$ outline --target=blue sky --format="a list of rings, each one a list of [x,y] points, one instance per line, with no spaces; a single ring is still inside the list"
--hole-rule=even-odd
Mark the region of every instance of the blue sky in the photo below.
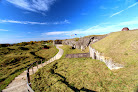
[[[77,38],[78,37],[89,35],[104,34],[112,32],[119,31],[124,27],[129,27],[129,29],[137,29],[138,27],[138,0],[0,0],[0,43],[14,43],[26,41],[31,41],[48,40],[53,39],[51,40],[60,39],[66,39],[76,37],[76,36],[70,36],[76,34],[77,34]]]

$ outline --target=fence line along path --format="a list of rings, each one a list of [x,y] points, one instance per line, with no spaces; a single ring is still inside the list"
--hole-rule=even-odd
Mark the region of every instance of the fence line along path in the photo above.
[[[27,84],[26,75],[27,71],[25,71],[22,73],[13,80],[6,88],[7,89],[2,90],[2,92],[28,92],[27,88]],[[60,48],[59,47],[63,45],[57,44],[56,47],[59,51],[54,57],[47,61],[43,63],[43,66],[49,63],[53,62],[53,61],[61,58],[63,54],[63,50]],[[33,68],[33,72],[32,69],[31,68],[29,69],[30,73],[30,75],[33,74],[34,71],[34,74],[37,70],[37,66],[36,66],[34,67]],[[42,64],[38,65],[38,69],[39,68],[43,67],[40,65]]]

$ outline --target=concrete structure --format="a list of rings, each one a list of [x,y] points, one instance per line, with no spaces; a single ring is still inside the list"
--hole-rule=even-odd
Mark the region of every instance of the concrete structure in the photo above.
[[[66,58],[81,58],[85,57],[87,57],[85,58],[90,57],[90,53],[79,53],[75,54],[68,54],[67,53]]]
[[[116,63],[113,62],[111,58],[103,56],[102,54],[101,56],[101,53],[97,51],[93,48],[89,46],[90,57],[92,57],[92,59],[100,60],[101,61],[105,63],[106,65],[110,70],[123,68],[123,65]]]
[[[76,48],[79,49],[83,50],[87,48],[85,47],[87,47],[91,44],[96,42],[107,36],[108,35],[101,35],[103,36],[99,35],[101,36],[91,36],[87,37],[79,38],[79,40],[73,39],[68,39],[63,41],[62,44],[64,45],[68,45]]]
[[[124,31],[129,31],[129,28],[127,27],[125,27],[121,30]]]

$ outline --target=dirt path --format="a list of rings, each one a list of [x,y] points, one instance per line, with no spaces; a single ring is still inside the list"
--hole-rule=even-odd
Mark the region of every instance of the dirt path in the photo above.
[[[2,90],[2,92],[28,92],[27,89],[27,84],[26,75],[26,71],[25,71],[22,73],[13,80],[6,88],[7,89]],[[56,48],[59,49],[59,52],[52,58],[48,61],[47,61],[44,63],[42,64],[45,65],[49,63],[53,62],[53,61],[61,58],[63,54],[63,50],[60,48],[58,47],[63,45],[56,45]],[[35,73],[37,71],[37,67],[34,67],[33,71],[34,70]],[[28,70],[30,71],[30,75],[33,74],[32,71],[32,69]],[[43,66],[39,65],[38,68],[41,68]]]

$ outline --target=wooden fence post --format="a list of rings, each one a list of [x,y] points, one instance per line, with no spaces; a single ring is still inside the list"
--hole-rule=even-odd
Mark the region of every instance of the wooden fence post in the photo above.
[[[96,52],[94,52],[94,59],[96,59]]]
[[[38,70],[38,61],[36,61],[37,67]]]
[[[29,85],[30,86],[31,86],[30,81],[29,69],[28,67],[27,69],[27,81]]]
[[[43,68],[43,66],[42,59],[41,60],[41,64]]]
[[[33,66],[32,64],[32,66],[32,71],[34,75]]]

